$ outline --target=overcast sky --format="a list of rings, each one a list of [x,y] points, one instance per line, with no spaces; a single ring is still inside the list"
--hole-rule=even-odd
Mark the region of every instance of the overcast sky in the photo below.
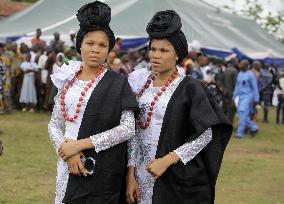
[[[284,10],[284,0],[257,0],[259,3],[263,5],[263,9],[264,8],[266,13],[270,12],[275,13],[275,11]],[[214,5],[222,6],[227,5],[231,7],[233,7],[239,10],[246,4],[246,1],[244,0],[233,0],[235,1],[229,0],[204,0],[204,1]]]

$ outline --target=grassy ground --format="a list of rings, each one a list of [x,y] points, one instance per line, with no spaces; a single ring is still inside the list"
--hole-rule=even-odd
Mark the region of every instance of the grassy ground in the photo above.
[[[9,115],[0,115],[0,128],[3,133],[1,136],[4,144],[4,154],[0,158],[0,204],[52,204],[54,199],[56,158],[55,154],[47,133],[47,125],[49,118],[49,114],[37,113],[24,113],[16,112]],[[267,124],[260,123],[260,133],[253,139],[248,136],[244,140],[231,139],[226,152],[217,185],[216,194],[216,204],[284,204],[284,144],[284,125],[277,125],[274,123],[275,119],[275,110],[272,108],[270,118],[271,123]]]

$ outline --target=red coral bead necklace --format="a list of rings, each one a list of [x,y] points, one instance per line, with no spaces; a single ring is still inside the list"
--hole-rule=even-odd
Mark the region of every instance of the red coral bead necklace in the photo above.
[[[65,121],[74,122],[78,117],[81,110],[82,104],[83,101],[85,96],[88,91],[93,85],[97,78],[104,72],[105,68],[103,65],[95,75],[91,81],[85,86],[83,91],[82,91],[80,96],[78,100],[79,100],[76,106],[76,111],[74,115],[72,117],[68,116],[67,112],[66,111],[65,97],[68,90],[73,84],[76,79],[82,71],[83,69],[82,65],[80,69],[80,70],[76,72],[74,77],[70,80],[68,80],[68,81],[64,87],[61,96],[61,110],[63,114]]]
[[[158,100],[161,95],[166,91],[169,86],[174,80],[177,76],[178,75],[178,71],[177,68],[176,68],[172,75],[171,75],[167,81],[164,86],[162,86],[155,96],[150,104],[149,111],[148,109],[146,120],[147,121],[143,122],[141,117],[140,114],[137,118],[137,122],[140,128],[142,129],[146,129],[149,125],[151,121],[153,113],[154,106],[155,104]],[[145,84],[142,89],[137,95],[138,98],[140,98],[148,87],[150,86],[151,82],[155,80],[157,76],[156,72],[155,74],[150,74]]]

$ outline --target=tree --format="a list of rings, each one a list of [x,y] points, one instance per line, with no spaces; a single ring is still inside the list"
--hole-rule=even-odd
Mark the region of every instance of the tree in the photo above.
[[[240,10],[236,10],[236,9],[229,6],[225,6],[223,7],[229,10],[234,14],[250,19],[255,20],[261,27],[265,29],[271,34],[272,34],[283,43],[284,43],[284,10],[280,11],[277,11],[274,15],[270,12],[266,13],[263,8],[261,4],[256,0],[246,0],[246,4]],[[234,4],[235,0],[231,0]]]

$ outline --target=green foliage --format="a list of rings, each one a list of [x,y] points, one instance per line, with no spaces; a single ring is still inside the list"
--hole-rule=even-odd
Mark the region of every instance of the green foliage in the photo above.
[[[261,27],[265,29],[271,34],[272,34],[278,39],[282,42],[284,41],[284,11],[279,11],[274,14],[273,15],[270,11],[267,15],[264,9],[260,3],[256,0],[246,0],[246,4],[242,7],[240,11],[234,10],[236,9],[229,6],[225,6],[223,7],[229,10],[234,14],[247,18],[255,20]],[[231,0],[234,4],[235,0]]]
[[[247,0],[246,1],[246,5],[249,5],[240,10],[242,11],[240,12],[242,12],[244,16],[253,18],[255,20],[261,19],[260,15],[263,11],[263,9],[261,5],[262,4],[257,3],[257,1]]]

